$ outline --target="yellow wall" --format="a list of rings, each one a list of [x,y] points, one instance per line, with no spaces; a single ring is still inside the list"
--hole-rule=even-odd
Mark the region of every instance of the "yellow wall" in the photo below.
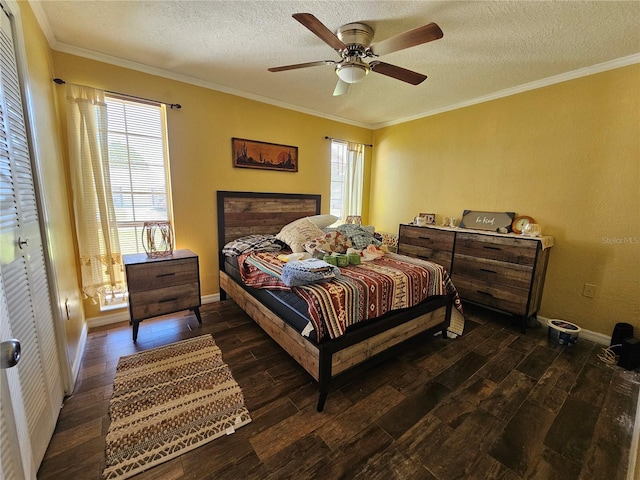
[[[264,192],[315,193],[322,195],[322,213],[329,212],[330,172],[330,142],[323,138],[329,136],[370,144],[374,135],[371,130],[304,114],[208,89],[115,66],[59,52],[53,52],[55,75],[70,83],[84,84],[117,92],[181,104],[182,109],[167,111],[175,235],[177,248],[188,248],[199,254],[202,295],[210,295],[219,292],[217,246],[216,190],[234,190]],[[299,169],[298,173],[232,168],[231,137],[236,137],[299,146]],[[58,86],[58,97],[62,107],[64,87]],[[367,163],[370,164],[371,151],[367,149]],[[60,119],[64,129],[64,111]],[[89,312],[90,317],[98,313]]]
[[[551,252],[541,311],[542,316],[572,321],[586,329],[610,335],[617,322],[629,322],[640,332],[640,130],[640,64],[626,67],[410,122],[376,130],[370,202],[371,221],[382,231],[396,232],[399,223],[409,221],[419,212],[437,212],[439,221],[445,215],[459,218],[464,209],[484,211],[511,211],[531,216],[542,225],[543,233],[554,236],[556,245]],[[584,283],[597,285],[595,299],[582,296]]]
[[[51,81],[53,77],[53,66],[50,48],[27,2],[20,2],[20,14],[27,58],[27,80],[29,88],[29,112],[33,127],[33,141],[36,179],[42,193],[43,215],[48,243],[46,247],[51,258],[53,267],[51,280],[57,285],[57,298],[52,298],[54,312],[63,322],[66,335],[67,357],[70,366],[78,360],[78,349],[82,338],[85,321],[76,272],[74,241],[67,204],[67,175],[62,158],[54,85]]]

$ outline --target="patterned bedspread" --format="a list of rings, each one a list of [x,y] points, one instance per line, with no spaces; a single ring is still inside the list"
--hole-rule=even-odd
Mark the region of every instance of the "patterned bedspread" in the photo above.
[[[454,294],[454,306],[461,311],[461,303],[451,279],[443,267],[437,264],[405,256],[388,253],[384,257],[355,266],[341,267],[341,276],[336,280],[289,288],[308,303],[310,317],[319,339],[340,337],[350,325],[379,317],[391,311],[415,306],[430,296]],[[256,288],[279,289],[289,289],[279,279],[284,263],[277,258],[277,253],[254,251],[239,256],[239,265],[243,281],[248,286]]]

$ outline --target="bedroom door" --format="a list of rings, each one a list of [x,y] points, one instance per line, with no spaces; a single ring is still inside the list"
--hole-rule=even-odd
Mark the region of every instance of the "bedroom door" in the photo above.
[[[0,266],[0,343],[14,338],[20,341],[22,353],[19,363],[13,367],[0,370],[1,403],[0,430],[2,437],[2,474],[30,479],[35,477],[53,432],[63,399],[62,372],[58,351],[39,217],[26,122],[23,107],[21,83],[15,50],[12,20],[4,10],[0,13]],[[4,445],[12,446],[6,457]],[[19,465],[14,461],[20,457]]]

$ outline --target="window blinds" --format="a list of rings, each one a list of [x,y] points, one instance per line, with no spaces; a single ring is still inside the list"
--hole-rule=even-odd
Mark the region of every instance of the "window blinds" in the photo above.
[[[169,187],[167,143],[166,138],[165,107],[160,104],[145,103],[111,95],[106,95],[108,126],[109,165],[113,198],[117,221],[121,250],[122,254],[144,252],[141,242],[142,227],[145,221],[168,221],[171,217]]]

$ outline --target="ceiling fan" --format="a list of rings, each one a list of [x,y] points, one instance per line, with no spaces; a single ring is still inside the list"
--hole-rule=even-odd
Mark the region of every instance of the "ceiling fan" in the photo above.
[[[293,17],[331,47],[343,58],[339,61],[327,60],[268,68],[272,72],[277,72],[324,65],[335,65],[335,71],[338,76],[338,80],[333,95],[338,96],[347,93],[350,84],[359,82],[371,71],[385,75],[414,85],[418,85],[425,80],[427,76],[413,71],[377,60],[379,56],[442,38],[444,33],[436,23],[430,23],[371,45],[374,35],[374,31],[369,25],[362,23],[350,23],[339,27],[336,34],[332,32],[311,13],[295,13]],[[376,60],[365,62],[365,58],[373,58]]]

